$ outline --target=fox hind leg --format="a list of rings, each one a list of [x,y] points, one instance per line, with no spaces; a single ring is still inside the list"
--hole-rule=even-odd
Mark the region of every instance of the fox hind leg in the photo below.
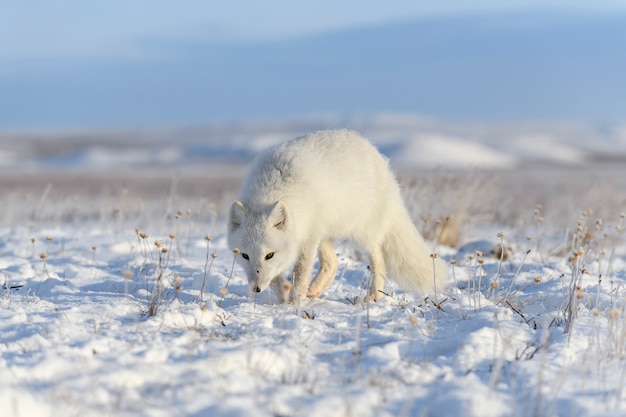
[[[385,261],[381,247],[379,245],[370,251],[370,265],[372,276],[370,286],[370,298],[374,301],[380,300],[384,295],[383,291],[387,272]]]
[[[320,244],[318,249],[319,255],[319,269],[315,277],[310,286],[307,294],[309,298],[316,298],[332,283],[336,275],[338,267],[338,262],[332,240],[323,240]]]

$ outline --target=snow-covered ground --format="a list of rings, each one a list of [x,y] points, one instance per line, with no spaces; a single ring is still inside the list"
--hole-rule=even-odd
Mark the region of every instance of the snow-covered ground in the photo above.
[[[515,168],[515,162],[471,147],[481,144],[497,152],[496,142],[437,141],[434,136],[402,143],[408,160],[401,161],[397,143],[380,136],[379,147],[388,150],[398,167],[408,206],[427,238],[437,237],[436,222],[449,216],[447,228],[457,240],[455,246],[439,245],[433,249],[450,264],[451,286],[432,298],[401,292],[392,282],[387,285],[389,296],[374,304],[363,300],[369,271],[363,255],[346,243],[338,245],[341,272],[321,298],[298,306],[277,304],[270,292],[251,299],[243,272],[233,265],[234,254],[227,248],[223,213],[236,192],[246,166],[234,157],[219,165],[169,164],[172,157],[120,166],[115,154],[94,152],[86,165],[32,158],[28,169],[6,155],[24,150],[6,147],[0,191],[0,416],[623,416],[626,412],[626,248],[624,236],[626,203],[625,169],[619,164],[580,164],[580,154],[589,156],[589,147],[568,145],[569,152],[550,147],[555,157],[533,162],[531,170]],[[411,171],[409,162],[417,162],[424,149],[441,149],[443,143],[458,147],[464,165],[475,157],[498,162],[494,171],[470,170],[455,163],[454,170]],[[283,135],[261,137],[247,150],[250,154]],[[241,139],[218,149],[236,156]],[[500,144],[517,162],[524,152]],[[534,151],[552,142],[539,141],[523,149]],[[151,149],[165,149],[166,142],[151,142]],[[504,245],[507,256],[502,260],[496,252]],[[452,131],[436,134],[452,138]]]

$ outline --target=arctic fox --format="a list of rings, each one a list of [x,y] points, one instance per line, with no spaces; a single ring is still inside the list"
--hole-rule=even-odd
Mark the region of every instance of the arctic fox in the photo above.
[[[400,189],[385,159],[369,141],[350,130],[329,130],[316,132],[273,147],[257,157],[244,184],[239,200],[232,204],[229,215],[228,240],[230,247],[241,251],[237,259],[246,272],[251,291],[260,292],[270,286],[277,294],[281,301],[302,302],[306,297],[315,298],[333,281],[337,272],[338,262],[333,244],[336,239],[349,239],[368,252],[371,271],[370,297],[375,301],[383,296],[384,282],[388,275],[404,289],[427,293],[443,290],[447,273],[445,264],[430,252],[422,237],[412,222],[402,200]],[[316,255],[320,255],[318,272],[309,286]],[[285,275],[293,270],[293,281],[290,287],[285,280]]]

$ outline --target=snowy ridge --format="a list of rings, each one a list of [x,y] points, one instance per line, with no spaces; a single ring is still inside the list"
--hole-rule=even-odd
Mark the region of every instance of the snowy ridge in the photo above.
[[[256,154],[267,147],[315,130],[347,127],[358,131],[371,140],[395,163],[429,169],[436,167],[464,169],[471,167],[490,169],[512,168],[535,162],[574,166],[589,165],[599,161],[623,161],[626,157],[626,127],[618,125],[602,129],[591,126],[571,124],[515,124],[446,123],[412,116],[388,114],[367,118],[347,118],[327,117],[280,122],[251,122],[229,125],[215,125],[197,128],[67,132],[45,133],[29,132],[0,132],[0,142],[5,150],[0,153],[0,170],[74,169],[85,170],[103,170],[124,167],[151,166],[184,166],[223,162],[247,163]]]

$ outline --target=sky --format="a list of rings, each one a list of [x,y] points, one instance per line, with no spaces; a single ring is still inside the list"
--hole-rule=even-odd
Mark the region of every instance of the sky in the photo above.
[[[619,82],[626,70],[626,36],[626,1],[442,1],[438,2],[414,1],[238,1],[221,2],[192,0],[185,3],[153,0],[64,1],[54,2],[29,0],[0,4],[0,82],[0,129],[114,127],[199,124],[265,118],[275,119],[328,114],[343,115],[386,112],[415,113],[442,119],[514,120],[561,119],[608,123],[621,122],[623,89]]]

